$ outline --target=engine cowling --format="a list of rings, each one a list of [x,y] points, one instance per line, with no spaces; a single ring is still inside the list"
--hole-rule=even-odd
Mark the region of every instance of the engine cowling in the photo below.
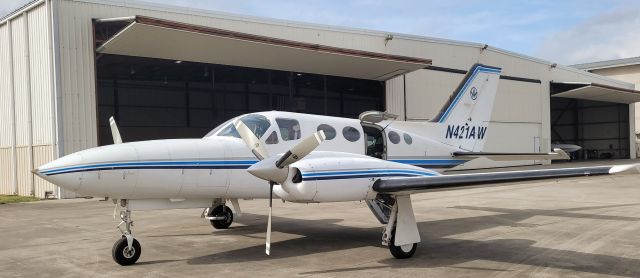
[[[306,158],[291,165],[286,181],[280,185],[274,187],[274,192],[283,199],[287,201],[307,203],[312,202],[331,202],[364,200],[375,196],[375,192],[370,191],[373,184],[379,178],[385,178],[438,175],[438,173],[411,165],[397,163],[360,155],[350,155],[345,156],[327,155]]]

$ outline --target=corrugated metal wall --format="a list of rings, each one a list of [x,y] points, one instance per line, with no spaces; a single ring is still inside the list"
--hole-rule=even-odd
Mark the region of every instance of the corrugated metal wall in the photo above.
[[[55,191],[55,186],[31,174],[32,169],[53,159],[54,155],[53,124],[51,73],[50,36],[48,3],[44,1],[26,8],[15,16],[0,24],[0,93],[0,127],[3,131],[0,136],[0,194],[32,195],[43,198],[46,191]],[[13,153],[15,148],[15,165]],[[14,183],[14,170],[16,175]]]
[[[390,113],[398,115],[398,120],[405,120],[405,113],[404,92],[404,88],[405,76],[403,75],[390,79],[385,82],[385,93],[386,111]]]

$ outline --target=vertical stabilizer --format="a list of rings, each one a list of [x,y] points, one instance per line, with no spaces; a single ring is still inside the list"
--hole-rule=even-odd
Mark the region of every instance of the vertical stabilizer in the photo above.
[[[432,121],[442,124],[442,136],[441,141],[446,144],[454,146],[464,150],[477,152],[482,151],[488,130],[488,124],[490,120],[496,96],[498,83],[501,71],[500,68],[488,66],[480,64],[474,64],[455,91],[453,93],[448,101]]]

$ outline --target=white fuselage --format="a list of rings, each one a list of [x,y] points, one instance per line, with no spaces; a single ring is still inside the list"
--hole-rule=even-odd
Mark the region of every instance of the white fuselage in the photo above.
[[[176,139],[143,141],[104,146],[73,153],[42,166],[37,171],[38,175],[55,184],[84,195],[120,199],[201,199],[224,198],[267,198],[269,194],[268,183],[249,174],[246,169],[258,161],[241,138],[230,136],[219,136],[228,122],[203,139]],[[447,132],[439,129],[428,129],[426,124],[395,122],[384,122],[377,124],[361,124],[359,120],[282,112],[266,112],[261,114],[271,123],[261,131],[261,140],[270,154],[279,155],[290,149],[302,139],[316,132],[319,125],[328,125],[335,130],[317,150],[306,158],[290,166],[301,171],[302,181],[295,183],[289,181],[274,187],[274,193],[284,200],[300,202],[320,202],[362,200],[375,197],[375,193],[370,192],[371,186],[377,177],[399,177],[433,175],[438,173],[423,168],[450,168],[466,161],[450,157],[457,149],[431,139],[428,133]],[[380,131],[383,149],[379,154],[384,160],[371,158],[371,140],[367,141],[363,125]],[[291,122],[277,122],[282,119],[300,122],[297,128],[287,130],[282,127]],[[392,131],[400,137],[390,141]],[[336,156],[341,158],[339,165],[335,163]],[[266,139],[273,134],[277,140]],[[344,132],[347,128],[351,131],[350,136]]]

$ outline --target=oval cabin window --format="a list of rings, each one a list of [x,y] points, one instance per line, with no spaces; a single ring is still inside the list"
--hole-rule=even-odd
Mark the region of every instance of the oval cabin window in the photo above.
[[[322,124],[318,126],[317,131],[321,131],[320,130],[324,131],[325,137],[326,135],[326,140],[331,140],[335,138],[336,136],[336,130],[331,126],[326,124]]]
[[[345,139],[351,142],[355,142],[359,140],[360,138],[360,133],[356,128],[349,126],[348,126],[343,129],[343,135]]]
[[[400,137],[398,133],[394,131],[390,131],[388,134],[388,139],[394,144],[398,144],[400,141]]]

